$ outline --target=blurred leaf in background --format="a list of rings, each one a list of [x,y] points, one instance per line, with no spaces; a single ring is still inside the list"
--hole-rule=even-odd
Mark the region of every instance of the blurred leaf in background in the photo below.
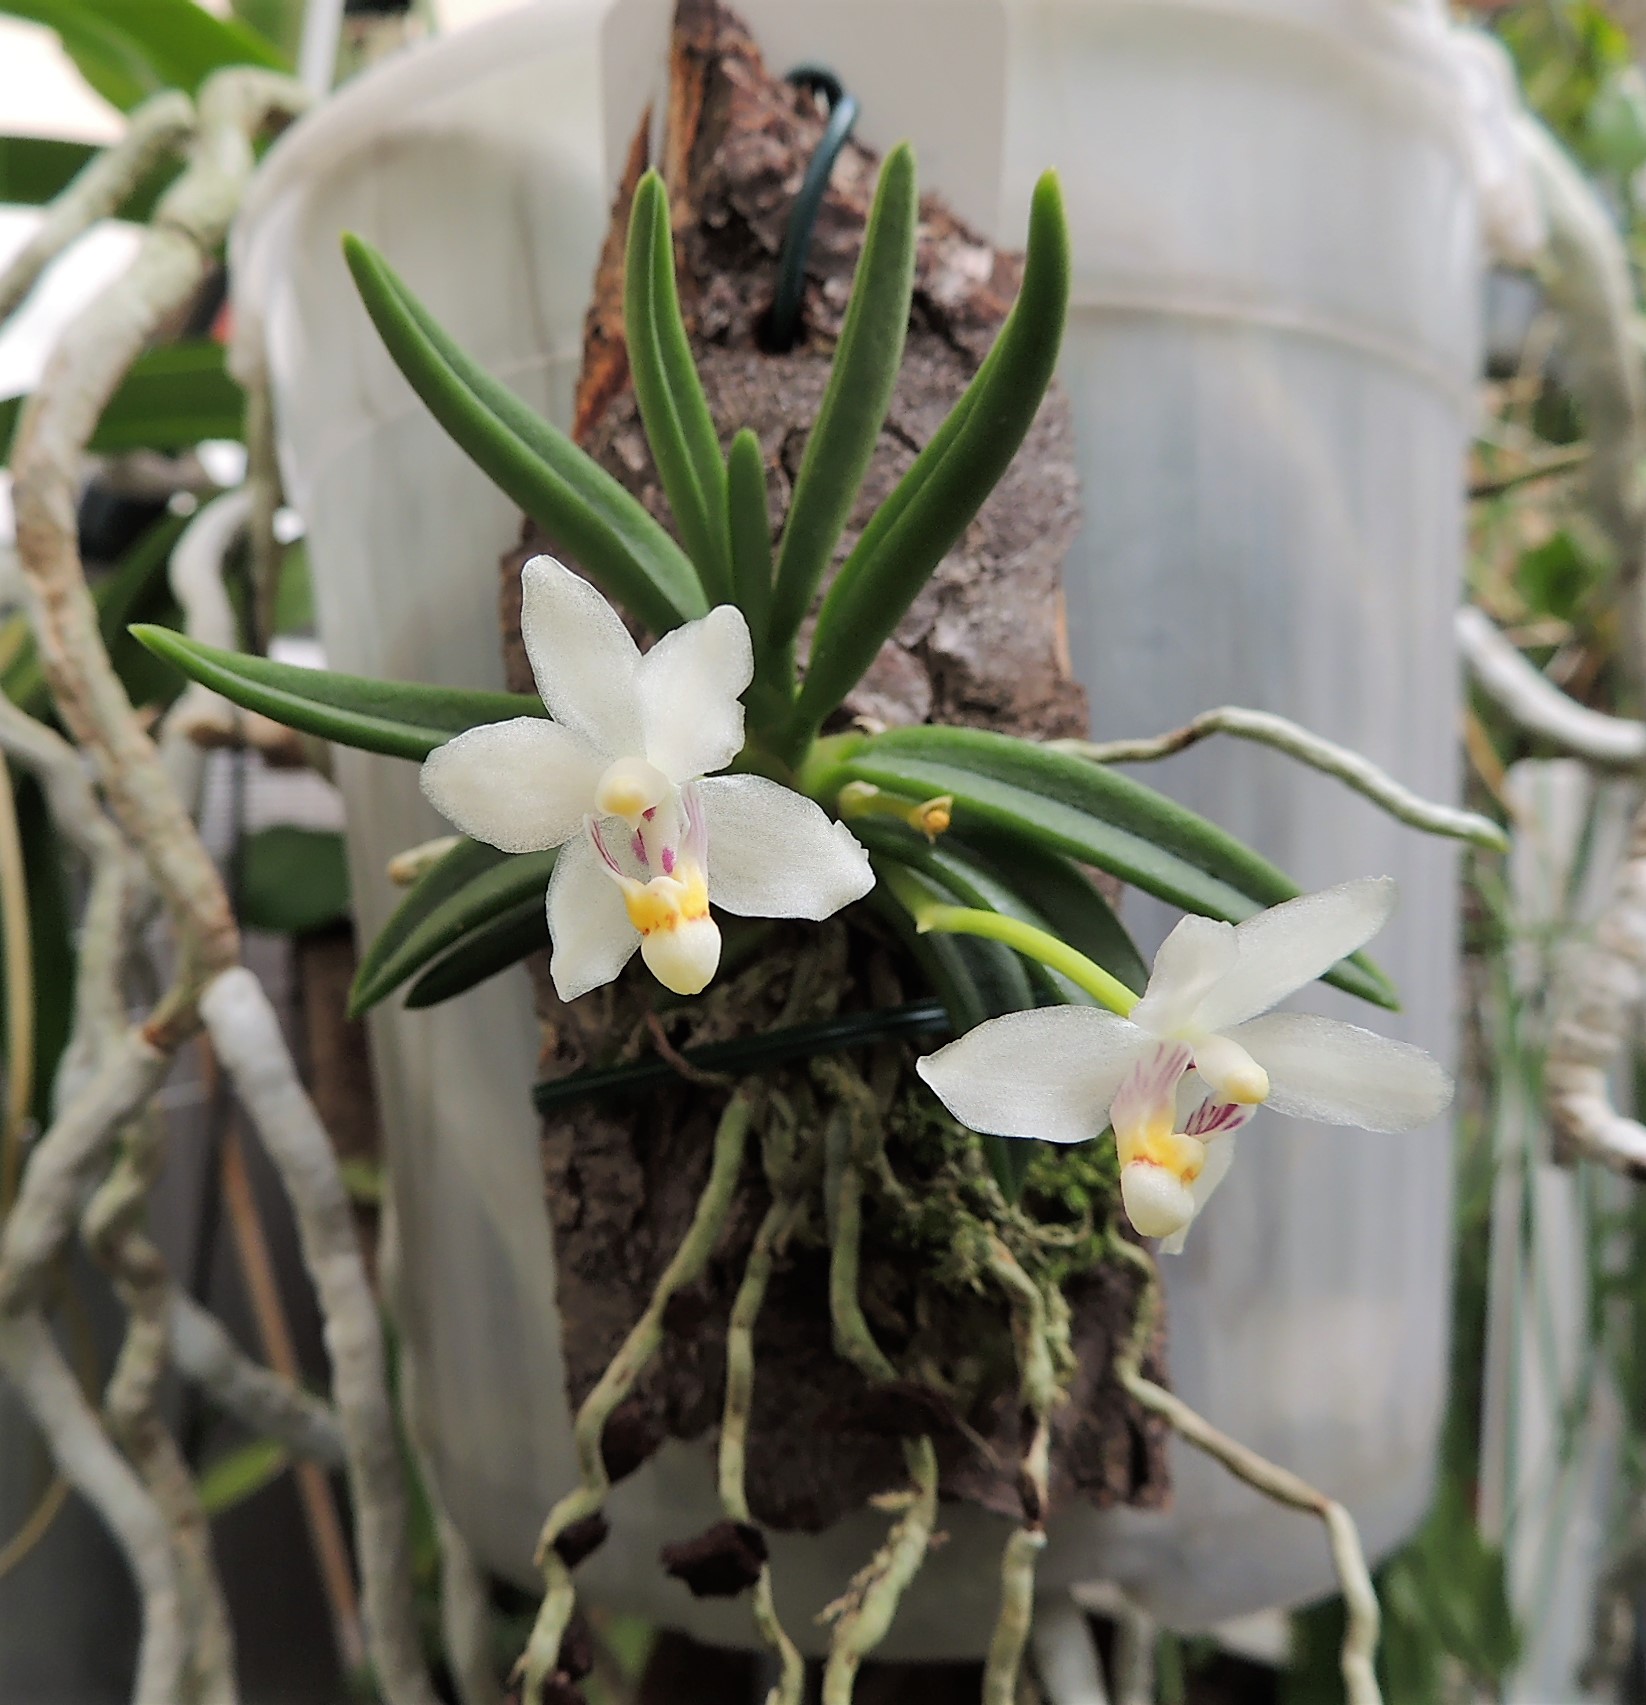
[[[1614,571],[1614,554],[1595,528],[1575,523],[1562,527],[1541,543],[1523,551],[1515,568],[1515,582],[1532,616],[1551,616],[1565,623],[1576,620],[1592,594],[1608,586]]]
[[[227,372],[225,354],[220,344],[200,338],[157,347],[139,357],[105,409],[88,447],[96,454],[113,454],[136,449],[185,450],[209,439],[239,440],[243,431],[244,393]],[[0,466],[9,458],[12,438],[24,398],[0,400]]]
[[[306,934],[349,919],[349,890],[343,839],[336,833],[278,824],[248,836],[241,845],[238,870],[239,916],[245,927],[283,934]]]
[[[193,94],[208,75],[226,65],[245,64],[287,70],[290,62],[264,34],[234,19],[218,19],[191,0],[0,0],[0,11],[54,29],[72,60],[95,91],[124,112],[150,96],[173,87]]]
[[[1626,138],[1633,119],[1625,112],[1634,60],[1628,36],[1597,0],[1541,0],[1508,8],[1497,18],[1496,31],[1514,60],[1527,103],[1582,161],[1598,169],[1624,170],[1598,157],[1617,147],[1627,156]]]

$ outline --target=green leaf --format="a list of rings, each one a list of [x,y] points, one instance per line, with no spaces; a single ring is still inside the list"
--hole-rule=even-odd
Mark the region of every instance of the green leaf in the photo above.
[[[217,691],[235,703],[297,729],[346,746],[418,761],[455,734],[477,725],[523,716],[546,717],[546,709],[537,697],[378,680],[278,663],[263,657],[220,649],[157,626],[139,624],[130,630],[144,646],[189,677]]]
[[[457,347],[374,249],[355,236],[344,236],[344,252],[364,304],[393,360],[442,427],[495,484],[531,515],[571,557],[629,611],[659,634],[707,611],[695,567],[656,520],[616,480]]]
[[[237,913],[245,927],[286,935],[306,934],[349,919],[350,895],[343,837],[336,833],[278,824],[246,837],[239,850],[237,873]]]
[[[667,191],[660,176],[653,170],[642,176],[632,203],[625,261],[624,328],[630,371],[647,441],[674,518],[711,606],[730,600],[732,579],[724,528],[727,475],[716,431],[690,349],[678,302]]]
[[[1054,372],[1070,289],[1069,237],[1056,177],[1048,173],[1037,185],[1031,210],[1027,257],[1020,295],[989,356],[956,407],[964,413],[952,433],[939,433],[916,460],[893,495],[894,519],[865,530],[828,592],[820,612],[794,722],[793,745],[801,747],[860,678],[930,576],[988,498],[1027,435]]]
[[[227,374],[223,347],[208,340],[193,340],[151,349],[137,359],[103,413],[88,446],[93,453],[112,454],[134,449],[182,450],[208,439],[239,439],[243,432],[244,395],[238,384]],[[0,401],[0,462],[8,461],[17,422],[26,398],[14,397]]]
[[[76,67],[96,91],[120,109],[129,110],[149,96],[172,87],[193,94],[208,75],[223,66],[241,64],[286,70],[287,63],[263,38],[234,21],[216,18],[191,0],[0,0],[0,10],[55,29]]]
[[[15,135],[0,137],[0,205],[43,206],[60,194],[80,171],[102,151],[94,145],[50,137]],[[180,172],[180,162],[173,157],[162,162],[118,207],[116,216],[134,222],[147,220],[161,193]]]
[[[410,977],[450,951],[457,944],[504,915],[517,912],[530,899],[542,911],[557,850],[538,853],[499,856],[501,861],[476,869],[483,861],[473,854],[465,855],[466,879],[458,880],[459,870],[446,871],[444,860],[426,875],[407,898],[402,911],[416,903],[414,920],[398,926],[394,943],[385,950],[375,941],[351,988],[350,1011],[355,1017],[378,1003]],[[424,886],[440,876],[442,895],[433,901]],[[456,860],[459,848],[447,857]]]
[[[198,1484],[198,1497],[203,1512],[209,1517],[221,1514],[244,1502],[278,1478],[288,1465],[288,1454],[282,1445],[268,1440],[254,1440],[229,1452],[213,1461],[201,1475]]]
[[[841,782],[860,779],[910,797],[955,796],[955,828],[965,834],[972,822],[1107,871],[1185,910],[1235,922],[1298,894],[1298,886],[1260,855],[1203,818],[1126,776],[1012,737],[975,730],[911,726],[859,741],[831,774]],[[1375,1004],[1392,1008],[1399,1005],[1388,979],[1361,954],[1340,964],[1325,980]]]
[[[378,980],[383,964],[402,947],[405,941],[430,914],[482,874],[501,866],[511,855],[483,843],[461,836],[451,850],[421,874],[360,957],[350,994],[350,1014],[357,1017],[362,1010],[361,990]]]
[[[773,645],[786,650],[794,639],[847,522],[885,421],[903,354],[913,288],[918,195],[914,157],[907,144],[899,144],[885,158],[828,384],[795,483],[779,551],[770,627]]]
[[[404,1000],[409,1009],[429,1008],[463,993],[516,964],[550,944],[544,894],[535,893],[472,932],[412,985]]]
[[[730,542],[734,596],[749,624],[756,655],[756,669],[759,674],[763,655],[768,651],[767,632],[772,589],[773,562],[764,460],[757,434],[745,427],[734,438],[729,455],[727,497],[727,528]]]

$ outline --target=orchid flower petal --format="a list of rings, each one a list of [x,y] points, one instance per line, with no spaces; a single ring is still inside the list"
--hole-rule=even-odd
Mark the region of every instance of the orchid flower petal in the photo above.
[[[643,733],[638,689],[639,651],[616,612],[597,589],[549,556],[528,560],[522,571],[521,633],[538,689],[554,720],[584,737],[593,747],[611,757],[641,754]]]
[[[550,969],[558,996],[566,1002],[615,979],[640,945],[641,937],[628,917],[622,887],[612,879],[587,835],[580,832],[566,844],[555,864],[547,892],[548,923],[553,946]]]
[[[1239,956],[1231,969],[1209,990],[1196,1011],[1196,1022],[1206,1030],[1220,1031],[1266,1011],[1369,941],[1387,921],[1396,901],[1396,885],[1390,877],[1357,879],[1274,906],[1239,925],[1234,932]]]
[[[645,752],[648,760],[678,785],[723,768],[736,757],[744,742],[744,709],[739,701],[753,677],[753,650],[746,619],[736,606],[724,605],[662,637],[641,660],[637,680]]]
[[[706,778],[693,788],[704,817],[708,842],[709,893],[712,904],[736,915],[823,919],[867,893],[875,881],[865,851],[846,827],[830,818],[815,802],[763,776],[732,775]]]
[[[1107,1122],[1109,1105],[1134,1062],[1153,1044],[1126,1021],[1093,1008],[1059,1006],[1013,1013],[982,1023],[957,1040],[916,1062],[916,1070],[955,1117],[971,1129],[1003,1136],[1036,1138],[1057,1143],[1080,1143],[1096,1138]]]
[[[599,781],[603,762],[576,733],[541,718],[527,717],[473,727],[436,748],[424,762],[419,779],[424,793],[437,810],[465,834],[510,853],[535,852],[559,845],[579,831]]]
[[[1190,914],[1179,921],[1158,950],[1146,992],[1130,1015],[1132,1022],[1154,1035],[1168,1038],[1199,1024],[1198,1009],[1203,997],[1235,966],[1238,949],[1233,925]]]
[[[1228,1033],[1269,1073],[1272,1089],[1265,1105],[1282,1113],[1377,1131],[1404,1131],[1422,1126],[1440,1114],[1450,1102],[1454,1088],[1450,1077],[1432,1057],[1418,1048],[1342,1022],[1311,1015],[1284,1013],[1254,1019]]]
[[[1205,1162],[1200,1173],[1190,1186],[1194,1207],[1194,1218],[1198,1218],[1207,1201],[1227,1174],[1235,1157],[1236,1141],[1232,1134],[1207,1141]],[[1194,1220],[1192,1220],[1159,1244],[1160,1254],[1181,1254]],[[1241,1109],[1248,1117],[1251,1110]]]

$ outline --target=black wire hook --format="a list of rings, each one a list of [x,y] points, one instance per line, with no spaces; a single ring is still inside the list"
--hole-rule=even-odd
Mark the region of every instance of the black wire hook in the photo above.
[[[829,104],[829,120],[807,169],[793,205],[780,256],[777,289],[768,320],[767,347],[778,354],[790,350],[797,338],[807,259],[821,205],[835,161],[852,132],[859,114],[859,101],[845,89],[838,76],[826,67],[804,64],[788,72],[787,81],[821,94]]]

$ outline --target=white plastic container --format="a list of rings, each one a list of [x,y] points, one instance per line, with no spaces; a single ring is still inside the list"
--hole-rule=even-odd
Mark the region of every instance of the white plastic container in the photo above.
[[[1033,174],[1060,165],[1074,223],[1077,303],[1063,371],[1076,408],[1089,524],[1069,566],[1072,640],[1102,734],[1149,733],[1225,700],[1275,708],[1365,749],[1422,792],[1453,794],[1456,691],[1448,628],[1461,566],[1461,472],[1481,258],[1439,26],[1389,0],[1197,5],[1161,0],[746,0],[742,8],[775,65],[829,61],[862,97],[867,140],[913,136],[927,181],[1005,242],[1020,240]],[[662,64],[667,0],[545,0],[366,76],[280,143],[235,233],[240,360],[268,358],[290,497],[308,523],[323,638],[336,668],[478,686],[497,681],[496,558],[515,538],[516,516],[426,417],[379,347],[336,254],[345,227],[378,244],[461,343],[535,405],[567,420],[589,285],[620,160]],[[1174,1380],[1215,1421],[1349,1501],[1375,1548],[1396,1542],[1424,1507],[1444,1382],[1450,1151],[1442,1132],[1375,1138],[1270,1120],[1253,1130],[1237,1172],[1170,1275]],[[525,1581],[540,1516],[572,1477],[530,1088],[536,1040],[524,978],[514,974],[432,1014],[382,1014],[374,1027],[407,1267],[402,1322],[419,1359],[440,1493],[485,1565]],[[1271,754],[1225,746],[1178,760],[1149,778],[1250,838],[1311,885],[1376,870],[1401,878],[1404,908],[1378,949],[1409,998],[1404,1030],[1445,1054],[1452,1038],[1453,858]],[[1078,1512],[1054,1527],[1042,1580],[1117,1579],[1165,1620],[1187,1626],[1331,1588],[1319,1536],[1180,1450],[1170,1514]],[[695,1603],[656,1569],[656,1546],[715,1516],[707,1445],[669,1448],[612,1496],[613,1538],[581,1572],[592,1595],[722,1641],[752,1638],[745,1607]],[[992,1618],[999,1524],[959,1511],[896,1624],[889,1653],[975,1652]],[[371,932],[396,900],[381,875],[388,855],[439,830],[404,764],[340,753],[360,921]],[[778,1590],[796,1634],[872,1548],[884,1523],[868,1516],[812,1541],[777,1538]]]

